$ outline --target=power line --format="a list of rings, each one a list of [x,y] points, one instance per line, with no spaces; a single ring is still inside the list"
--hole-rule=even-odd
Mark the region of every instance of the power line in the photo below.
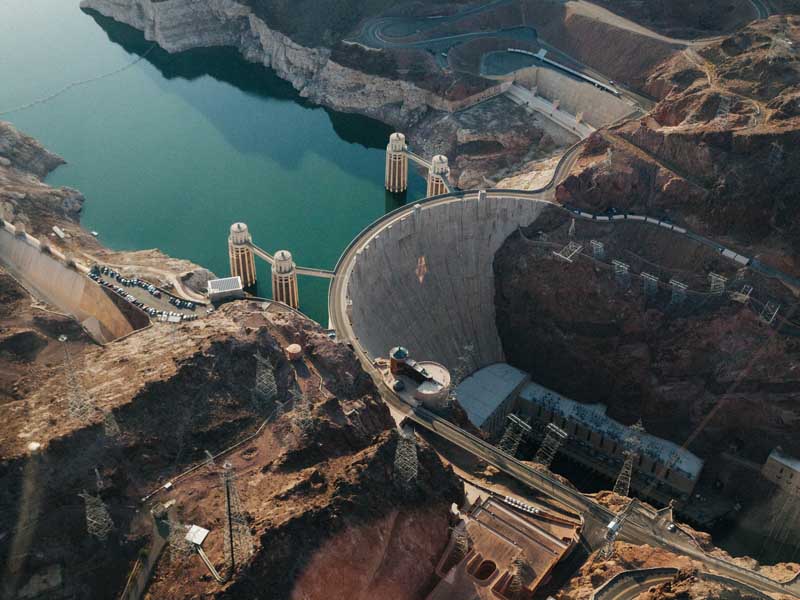
[[[237,562],[242,563],[249,557],[253,549],[253,540],[246,519],[235,481],[236,475],[231,463],[227,462],[223,465],[222,482],[225,498],[226,515],[225,524],[225,551],[230,567],[230,575],[232,576],[235,570]]]
[[[129,63],[115,70],[90,78],[82,80],[78,80],[70,83],[57,91],[46,96],[22,105],[0,112],[0,116],[5,116],[17,112],[23,111],[38,105],[46,103],[74,88],[94,82],[120,73],[130,68],[145,58],[158,44],[153,43],[143,54]]]

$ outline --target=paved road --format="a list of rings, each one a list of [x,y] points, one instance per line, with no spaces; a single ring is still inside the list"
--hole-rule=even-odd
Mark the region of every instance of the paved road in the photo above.
[[[758,19],[766,19],[770,17],[771,11],[770,9],[763,0],[750,0],[750,3],[756,11]]]
[[[371,362],[354,334],[347,312],[347,283],[353,267],[356,255],[378,231],[405,216],[414,206],[406,206],[384,216],[360,233],[345,250],[335,269],[336,274],[329,291],[329,314],[339,340],[350,343],[367,371],[378,384],[383,398],[391,405],[422,426],[531,487],[549,495],[574,510],[580,510],[587,522],[587,528],[597,534],[613,516],[608,510],[574,490],[561,484],[556,480],[501,452],[491,445],[424,409],[411,409],[383,384],[381,374]],[[621,539],[664,548],[693,557],[715,571],[761,589],[800,597],[796,591],[731,563],[708,556],[690,541],[666,532],[665,523],[630,519],[624,524]],[[523,196],[528,199],[553,204],[555,187],[568,175],[579,154],[580,142],[568,150],[559,163],[550,182],[541,189],[532,191],[493,190],[492,193],[513,196]],[[465,198],[477,198],[478,191],[452,193],[424,200],[421,204],[428,206],[461,201]]]

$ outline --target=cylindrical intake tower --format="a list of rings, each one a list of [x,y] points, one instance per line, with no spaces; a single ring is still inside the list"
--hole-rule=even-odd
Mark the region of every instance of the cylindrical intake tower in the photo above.
[[[299,308],[299,297],[296,266],[293,261],[291,253],[285,250],[281,250],[275,253],[272,269],[272,279],[273,299],[281,302],[295,309]]]
[[[427,196],[429,197],[448,193],[448,189],[445,183],[445,179],[449,179],[450,171],[447,157],[443,155],[437,155],[433,157],[427,180]]]
[[[236,222],[231,227],[228,242],[231,277],[240,276],[243,287],[247,288],[253,286],[257,281],[254,254],[250,244],[252,241],[247,225],[241,222]]]
[[[386,151],[386,163],[385,186],[388,191],[393,192],[403,192],[407,190],[408,184],[408,157],[406,153],[407,148],[404,134],[395,132],[390,136]]]

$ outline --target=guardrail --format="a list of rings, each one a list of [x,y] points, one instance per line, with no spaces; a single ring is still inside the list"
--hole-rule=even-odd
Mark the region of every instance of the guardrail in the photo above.
[[[611,578],[593,593],[592,600],[614,600],[618,595],[618,591],[620,587],[633,581],[643,586],[647,581],[658,578],[673,577],[679,572],[679,568],[669,567],[661,567],[657,568],[652,568],[624,571]]]

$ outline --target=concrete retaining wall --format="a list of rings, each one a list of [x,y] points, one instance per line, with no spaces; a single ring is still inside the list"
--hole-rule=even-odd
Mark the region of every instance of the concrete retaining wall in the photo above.
[[[39,241],[26,234],[21,234],[5,222],[0,229],[0,264],[5,268],[33,294],[63,312],[72,316],[100,343],[105,343],[130,333],[135,329],[116,305],[101,288],[83,274],[65,264],[65,257],[58,251],[45,252],[41,250]]]
[[[537,87],[537,94],[551,101],[560,100],[560,109],[574,115],[582,112],[584,120],[594,127],[598,128],[613,122],[632,112],[635,107],[623,100],[588,83],[580,81],[551,69],[538,67],[530,67],[514,73],[515,81],[529,88]]]
[[[349,309],[353,331],[372,358],[387,356],[390,348],[396,345],[405,345],[416,359],[437,361],[452,369],[470,345],[473,349],[472,370],[505,360],[495,321],[493,258],[504,240],[519,226],[527,226],[536,220],[547,204],[529,199],[490,197],[479,200],[474,195],[431,205],[422,205],[372,238],[369,243],[356,257],[349,283],[347,296],[352,303]]]

